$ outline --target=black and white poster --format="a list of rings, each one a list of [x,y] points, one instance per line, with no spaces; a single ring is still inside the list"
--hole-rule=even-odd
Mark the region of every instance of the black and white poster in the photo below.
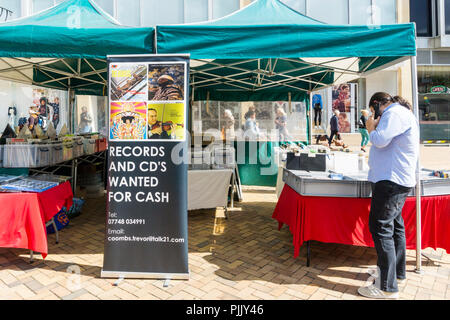
[[[187,209],[187,145],[186,134],[189,56],[158,55],[140,55],[136,56],[108,56],[109,80],[109,122],[107,212],[104,261],[101,277],[111,277],[181,279],[189,279],[188,258]]]

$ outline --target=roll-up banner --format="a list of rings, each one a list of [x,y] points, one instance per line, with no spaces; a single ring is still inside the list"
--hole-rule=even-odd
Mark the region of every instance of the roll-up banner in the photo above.
[[[187,100],[189,96],[189,55],[136,55],[134,56],[108,56],[109,84],[109,120],[107,214],[104,259],[101,277],[180,279],[189,279],[188,258],[187,195],[187,139],[186,135],[187,121]]]

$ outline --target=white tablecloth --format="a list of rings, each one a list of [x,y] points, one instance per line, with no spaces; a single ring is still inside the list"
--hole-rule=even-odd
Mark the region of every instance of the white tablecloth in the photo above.
[[[283,171],[284,167],[283,166],[279,166],[278,169],[277,181],[276,186],[276,191],[277,197],[278,199],[283,189],[285,184],[283,180]]]
[[[205,209],[210,208],[223,207],[227,206],[230,181],[233,171],[230,169],[225,169],[221,170],[188,170],[188,210]]]

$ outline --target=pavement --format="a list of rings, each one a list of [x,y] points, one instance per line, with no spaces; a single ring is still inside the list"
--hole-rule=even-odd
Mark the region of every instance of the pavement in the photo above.
[[[35,262],[30,264],[28,250],[0,248],[0,299],[67,300],[98,300],[123,299],[127,300],[206,299],[225,299],[340,300],[367,299],[357,295],[357,289],[369,282],[368,270],[375,268],[376,254],[374,248],[312,242],[312,262],[310,267],[306,267],[306,252],[303,246],[298,259],[293,258],[292,236],[287,227],[277,230],[277,222],[270,217],[277,201],[274,188],[262,187],[244,187],[244,201],[236,204],[235,208],[229,212],[229,219],[225,219],[222,210],[202,210],[189,212],[189,258],[190,280],[172,280],[168,287],[163,287],[163,280],[124,279],[118,286],[114,286],[116,279],[101,279],[100,275],[103,259],[103,247],[105,224],[105,198],[87,200],[81,215],[71,220],[69,226],[60,231],[60,244],[55,244],[55,235],[48,235],[49,254],[44,261],[40,255],[35,255]],[[441,250],[428,249],[424,251],[432,258],[423,260],[423,274],[415,274],[415,251],[407,251],[407,281],[400,286],[400,299],[450,299],[450,255]]]
[[[60,243],[56,244],[54,235],[48,235],[49,254],[45,260],[37,254],[34,263],[29,263],[29,250],[0,248],[0,299],[67,300],[97,300],[124,299],[128,300],[205,299],[223,299],[342,300],[365,299],[356,293],[360,286],[367,285],[370,276],[367,272],[376,268],[376,253],[373,248],[321,243],[312,240],[312,259],[310,268],[306,266],[306,254],[304,245],[297,260],[293,258],[294,251],[291,232],[285,227],[278,231],[278,224],[271,216],[277,201],[274,187],[243,187],[244,202],[235,203],[235,208],[229,211],[229,219],[225,219],[222,210],[218,209],[192,211],[188,212],[189,256],[190,281],[172,280],[167,288],[161,280],[124,279],[118,286],[114,286],[116,279],[101,279],[100,274],[103,260],[106,201],[105,197],[87,200],[81,215],[71,220],[69,226],[60,231]],[[443,299],[450,300],[450,255],[443,250],[426,249],[422,266],[423,274],[415,273],[415,251],[407,250],[407,280],[399,286],[400,299],[412,300]],[[421,146],[422,166],[433,169],[450,168],[450,147],[429,147]],[[350,147],[356,151],[358,141]]]

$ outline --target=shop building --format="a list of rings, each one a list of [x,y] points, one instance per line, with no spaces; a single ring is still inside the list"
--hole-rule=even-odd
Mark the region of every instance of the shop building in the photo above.
[[[417,31],[417,45],[418,49],[417,56],[418,67],[419,97],[421,139],[425,142],[444,142],[450,140],[450,28],[450,0],[427,0],[425,1],[410,1],[410,17],[411,21],[416,23]]]

